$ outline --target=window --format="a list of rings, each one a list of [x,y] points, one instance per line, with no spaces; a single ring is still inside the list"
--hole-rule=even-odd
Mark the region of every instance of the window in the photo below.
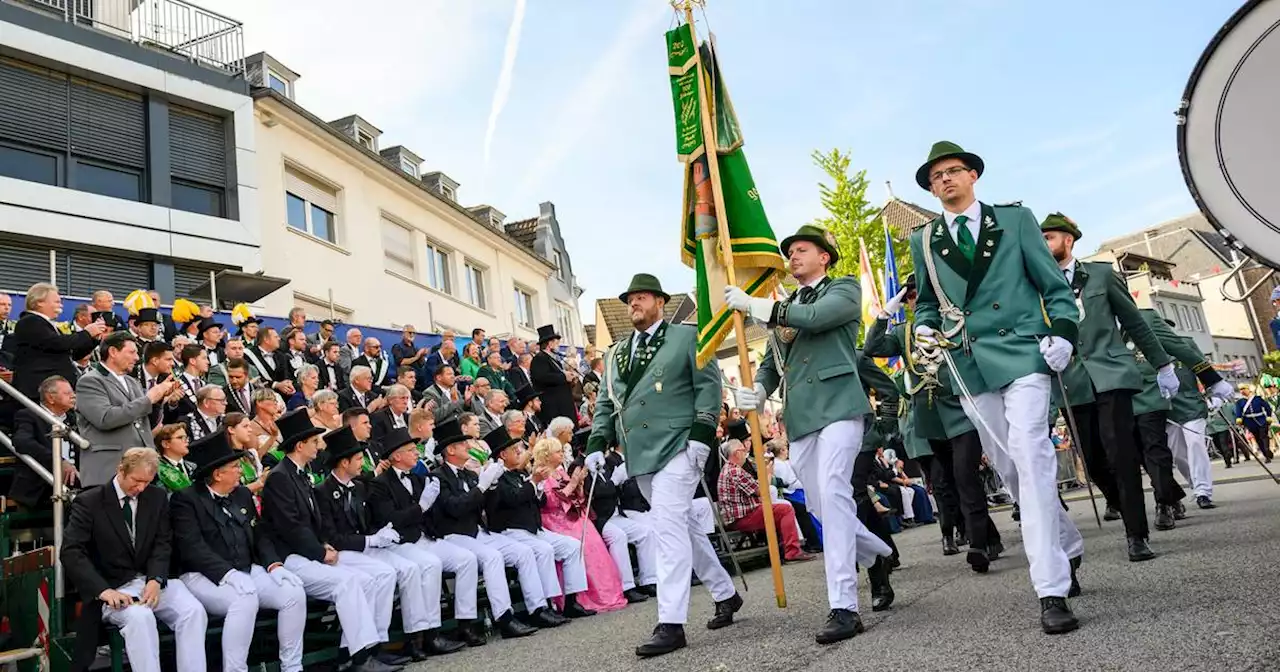
[[[571,344],[577,341],[570,336],[575,333],[573,327],[572,312],[568,306],[557,302],[556,307],[556,324],[558,333],[566,337],[565,339],[566,343]]]
[[[270,88],[288,97],[289,95],[289,84],[287,80],[272,70],[268,70],[267,83]]]
[[[0,145],[0,176],[42,183],[56,186],[59,182],[59,160],[56,154],[38,152],[12,146]]]
[[[408,228],[384,218],[382,222],[382,237],[384,249],[384,265],[387,270],[409,279],[416,279],[413,255],[412,233]]]
[[[1167,318],[1165,306],[1163,302],[1156,300],[1155,305],[1157,310],[1161,316]]]
[[[440,192],[442,196],[448,200],[456,202],[456,194],[455,190],[447,186],[442,184],[440,187]]]
[[[418,172],[418,165],[412,163],[409,159],[402,157],[400,162],[401,164],[401,169],[406,173],[415,178],[415,179],[419,177]]]
[[[468,302],[481,309],[487,309],[485,298],[484,283],[484,270],[469,262],[465,263],[465,278]]]
[[[533,297],[530,293],[518,287],[514,289],[515,312],[516,318],[519,324],[531,329],[535,328],[534,323]]]
[[[290,168],[286,170],[286,223],[290,227],[331,243],[338,243],[337,226],[337,208],[338,202],[336,190],[323,184],[319,180],[312,178]]]
[[[377,151],[375,142],[373,137],[369,134],[359,130],[357,130],[356,137],[360,145],[371,151]]]
[[[553,260],[556,270],[557,277],[563,281],[566,279],[567,273],[563,263],[562,253],[558,250],[552,250]]]
[[[450,293],[448,252],[433,243],[428,243],[426,247],[427,259],[427,283],[430,287],[446,293]]]
[[[1194,317],[1198,330],[1202,332],[1207,332],[1207,325],[1204,318],[1203,313],[1201,308],[1197,306],[1193,312]]]
[[[217,217],[224,217],[223,200],[223,190],[174,179],[171,184],[172,208],[180,210]]]
[[[106,196],[136,201],[142,201],[142,176],[139,171],[78,161],[75,170],[75,182],[79,190]]]

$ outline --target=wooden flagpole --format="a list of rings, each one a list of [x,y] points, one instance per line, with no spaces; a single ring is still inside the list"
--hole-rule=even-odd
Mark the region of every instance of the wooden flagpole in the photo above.
[[[728,283],[736,286],[732,246],[718,164],[716,132],[711,113],[712,100],[704,78],[706,64],[702,63],[696,33],[693,11],[694,5],[701,5],[706,0],[673,0],[673,5],[683,9],[689,27],[699,69],[697,79],[707,163],[711,179],[720,245]],[[777,533],[771,499],[759,416],[757,409],[748,409],[747,418],[751,431],[753,453],[756,464],[759,493],[764,514],[765,529],[776,599],[779,608],[787,608],[787,602],[782,572]],[[742,385],[754,380],[746,339],[745,321],[741,312],[734,310],[732,316]]]

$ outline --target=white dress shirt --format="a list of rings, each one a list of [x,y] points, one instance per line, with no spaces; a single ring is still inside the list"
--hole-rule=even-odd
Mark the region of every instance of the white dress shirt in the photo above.
[[[130,532],[131,539],[136,535],[136,521],[138,505],[137,497],[131,498],[130,509],[131,507],[131,518],[128,525]],[[117,502],[123,512],[126,495],[120,485],[117,476],[111,480],[117,498]]]
[[[1073,282],[1078,262],[1074,257],[1068,261],[1066,266],[1062,268],[1069,285]]]
[[[412,495],[413,493],[411,480],[404,478],[410,475],[411,472],[406,471],[393,467],[397,481]]]
[[[658,328],[662,324],[663,320],[659,319],[642,332],[648,334],[648,342],[652,343],[652,339]],[[633,334],[631,341],[631,352],[633,356],[636,352],[637,346],[641,331],[637,330]]]
[[[975,200],[963,213],[953,213],[944,209],[944,219],[948,229],[954,241],[958,243],[956,218],[962,214],[968,218],[965,224],[976,244],[980,232],[979,230],[981,215],[981,203],[977,200]]]

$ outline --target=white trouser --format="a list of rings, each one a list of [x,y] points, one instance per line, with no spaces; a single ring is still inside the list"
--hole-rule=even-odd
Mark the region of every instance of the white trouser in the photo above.
[[[805,484],[807,509],[823,524],[824,561],[829,605],[832,609],[858,610],[857,577],[856,564],[871,566],[878,556],[891,556],[891,548],[867,529],[857,517],[856,505],[853,498],[852,477],[854,460],[861,449],[864,427],[863,418],[837,421],[794,440],[790,448],[790,461],[800,481]]]
[[[1174,463],[1182,475],[1190,483],[1196,497],[1213,497],[1213,484],[1211,466],[1208,455],[1208,438],[1206,434],[1207,419],[1201,418],[1177,425],[1170,423],[1166,424],[1168,443],[1173,456]]]
[[[635,584],[640,586],[655,585],[657,581],[656,565],[657,561],[657,552],[656,541],[647,513],[632,511],[611,517],[606,526],[606,532],[611,525],[625,532],[626,542],[635,546],[639,573],[635,576]],[[624,585],[631,579],[629,554],[624,546],[622,550],[627,560],[628,571],[623,575]],[[613,547],[606,537],[605,541],[613,552]]]
[[[352,655],[378,643],[378,629],[374,619],[374,609],[363,590],[361,583],[371,583],[364,575],[333,565],[311,560],[292,553],[285,560],[285,567],[302,579],[307,596],[333,603],[340,624],[341,644]]]
[[[1050,377],[1045,374],[1030,374],[1015,380],[1000,391],[982,393],[971,399],[962,397],[961,402],[967,416],[977,429],[984,450],[1020,507],[1024,549],[1030,565],[1030,576],[1038,597],[1066,597],[1070,586],[1070,571],[1064,526],[1075,527],[1060,506],[1057,487],[1057,460],[1048,429],[1048,410],[1050,399]]]
[[[695,526],[703,535],[710,535],[715,533],[715,521],[712,501],[707,497],[698,497],[692,500],[691,507],[691,514],[693,518]]]
[[[526,611],[530,613],[547,605],[547,599],[543,587],[542,577],[538,565],[537,558],[532,548],[508,537],[481,530],[476,538],[489,547],[501,553],[505,565],[516,569]],[[505,583],[505,571],[503,575]]]
[[[303,588],[288,582],[276,583],[262,566],[252,565],[248,574],[255,585],[255,594],[242,595],[229,585],[218,585],[199,572],[189,572],[182,575],[181,580],[211,615],[224,617],[221,637],[223,672],[244,672],[248,670],[247,659],[255,628],[256,615],[260,608],[277,610],[277,631],[281,672],[298,672],[302,669],[303,639],[306,617],[306,595]]]
[[[442,570],[454,573],[454,614],[456,619],[468,620],[477,618],[477,595],[479,564],[476,554],[456,544],[442,540],[431,540],[424,537],[415,543],[441,560]],[[491,601],[493,588],[488,588]],[[438,607],[436,612],[438,618],[439,612]]]
[[[1084,541],[1079,529],[1059,503],[1056,509],[1059,522],[1058,533],[1059,544],[1063,551],[1069,559],[1082,556],[1084,549]],[[1018,503],[1018,487],[1019,481],[1018,472],[1011,458],[1006,454],[1002,452],[996,455],[988,451],[984,441],[983,448],[990,463],[995,470],[1009,496],[1013,498],[1014,503]]]
[[[695,572],[717,602],[731,598],[736,592],[730,577],[719,561],[710,541],[693,514],[693,496],[701,479],[710,448],[704,444],[689,441],[686,450],[679,452],[657,473],[637,476],[637,484],[652,507],[645,517],[651,522],[657,550],[658,623],[682,625],[686,623],[691,587],[691,573]]]
[[[167,624],[174,631],[177,668],[178,672],[205,672],[206,660],[204,649],[208,616],[204,608],[183,583],[170,580],[160,594],[158,603],[154,608],[133,604],[118,610],[103,605],[103,620],[119,628],[124,641],[130,667],[138,672],[160,672],[159,643],[156,620]],[[146,582],[143,577],[139,577],[115,589],[119,592],[135,597],[141,597]]]
[[[567,594],[570,595],[585,591],[587,587],[587,579],[582,545],[577,538],[540,529],[536,535],[520,529],[507,529],[502,534],[530,548],[534,552],[543,587],[543,594],[548,599]],[[564,580],[563,591],[556,569],[556,562],[561,563]]]
[[[483,537],[488,534],[481,530],[476,538],[454,534],[446,535],[446,541],[473,553],[477,559],[480,572],[484,579],[487,599],[495,620],[513,609],[506,576],[506,555],[495,545],[490,544]],[[504,541],[510,542],[521,551],[528,554],[529,564],[534,564],[532,551],[509,540],[499,537]],[[538,592],[541,592],[541,582],[535,567],[532,574]],[[531,611],[545,604],[545,600],[531,606],[525,605]],[[522,574],[521,578],[522,590],[526,582]]]
[[[629,543],[633,534],[637,535],[635,544],[638,562],[652,572],[652,558],[646,560],[645,555],[652,552],[652,537],[648,529],[636,522],[615,514],[602,527],[601,536],[620,575],[624,591],[634,589],[637,584],[635,571],[631,560]],[[656,577],[644,576],[642,571],[641,580],[648,579],[656,580]],[[647,585],[653,581],[639,584]]]
[[[904,519],[914,519],[914,496],[915,492],[913,488],[906,486],[898,486],[901,495],[903,511],[902,511]]]
[[[389,642],[389,627],[393,610],[397,580],[397,572],[396,568],[378,558],[364,552],[348,551],[339,551],[337,567],[361,577],[361,587],[372,612],[379,642]]]
[[[440,605],[442,564],[441,560],[424,549],[413,544],[395,544],[387,548],[367,549],[364,554],[394,567],[396,573],[402,619],[402,630],[407,634],[439,627],[441,623]]]

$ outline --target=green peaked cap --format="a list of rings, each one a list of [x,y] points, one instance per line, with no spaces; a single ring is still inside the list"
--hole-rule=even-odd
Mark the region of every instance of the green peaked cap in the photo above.
[[[669,302],[671,297],[663,290],[659,280],[654,275],[646,273],[639,273],[634,276],[627,290],[620,294],[618,298],[624,303],[628,302],[630,294],[638,292],[647,292],[663,298],[664,300]]]
[[[1049,214],[1040,225],[1042,232],[1051,231],[1060,231],[1072,235],[1075,240],[1081,239],[1082,234],[1079,228],[1070,218],[1059,212]]]
[[[964,151],[958,144],[948,141],[940,141],[933,144],[926,162],[920,166],[916,173],[917,184],[923,189],[928,190],[930,184],[929,175],[932,165],[938,161],[948,158],[957,158],[964,162],[968,167],[977,172],[980,177],[985,167],[982,159],[975,154]]]
[[[815,225],[807,224],[801,226],[796,233],[782,240],[780,245],[780,249],[784,257],[789,255],[789,247],[794,243],[800,241],[809,241],[819,246],[831,256],[830,266],[834,266],[840,259],[836,238],[828,229]]]

